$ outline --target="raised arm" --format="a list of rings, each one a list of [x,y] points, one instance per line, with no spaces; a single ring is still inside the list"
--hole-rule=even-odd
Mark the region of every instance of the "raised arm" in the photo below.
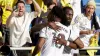
[[[13,15],[13,11],[10,16],[8,18],[6,24],[7,27],[10,27],[10,20],[11,22]]]
[[[35,8],[35,16],[38,16],[39,13],[41,13],[41,9],[37,2],[34,0],[32,0],[33,4]]]
[[[19,15],[17,14],[19,13],[14,11],[10,13],[12,14],[8,17],[6,25],[8,26],[6,27],[10,27],[11,24],[13,24],[13,17]]]

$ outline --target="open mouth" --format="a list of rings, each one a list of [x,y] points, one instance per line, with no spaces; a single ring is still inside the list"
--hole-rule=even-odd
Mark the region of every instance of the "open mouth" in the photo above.
[[[18,12],[22,12],[24,11],[20,11]]]

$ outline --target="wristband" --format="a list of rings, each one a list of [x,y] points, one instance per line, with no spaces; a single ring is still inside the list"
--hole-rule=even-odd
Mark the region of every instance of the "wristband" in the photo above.
[[[70,42],[68,40],[66,46],[69,46],[70,44]]]

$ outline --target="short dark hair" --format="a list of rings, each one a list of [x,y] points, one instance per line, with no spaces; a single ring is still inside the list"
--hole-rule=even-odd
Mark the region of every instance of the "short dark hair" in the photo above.
[[[0,8],[0,16],[2,16],[3,12],[2,8]]]
[[[18,1],[17,4],[18,6],[18,3],[23,3],[25,5],[24,1]]]

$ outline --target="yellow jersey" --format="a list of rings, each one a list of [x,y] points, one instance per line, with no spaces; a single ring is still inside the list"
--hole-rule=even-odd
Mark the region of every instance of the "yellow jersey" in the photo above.
[[[7,18],[11,15],[11,11],[6,10],[6,7],[9,6],[13,9],[14,6],[17,2],[17,0],[0,0],[0,4],[2,7],[3,11],[2,20],[2,24],[6,24],[6,22]]]

